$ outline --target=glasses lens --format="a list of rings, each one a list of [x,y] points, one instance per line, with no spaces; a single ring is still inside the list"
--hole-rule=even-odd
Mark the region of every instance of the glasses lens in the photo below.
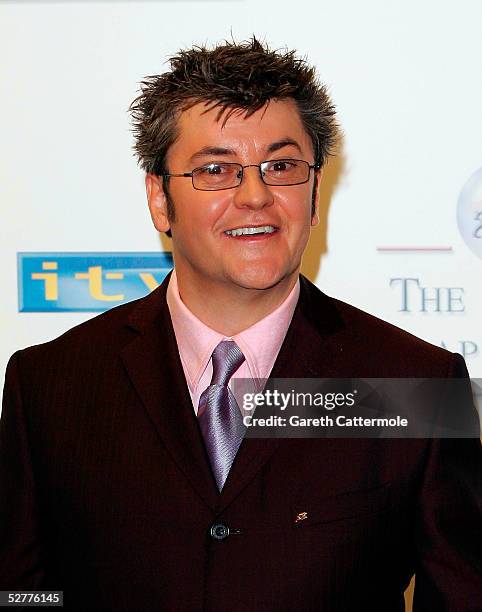
[[[212,163],[196,169],[192,172],[194,188],[201,190],[216,190],[234,187],[240,184],[242,173],[242,165],[234,163]]]
[[[290,185],[303,183],[307,181],[309,177],[310,168],[308,162],[302,160],[288,159],[266,161],[261,164],[261,170],[264,182],[269,185]]]

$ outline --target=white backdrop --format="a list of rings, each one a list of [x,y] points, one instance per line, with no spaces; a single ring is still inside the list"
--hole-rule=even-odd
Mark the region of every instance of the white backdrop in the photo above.
[[[132,155],[127,108],[144,76],[165,71],[164,59],[182,46],[256,35],[276,47],[296,48],[316,65],[337,106],[344,139],[341,155],[329,165],[323,198],[323,224],[314,231],[303,269],[323,290],[448,349],[465,353],[471,376],[482,377],[482,251],[470,250],[457,225],[457,205],[462,189],[472,175],[480,171],[460,206],[469,232],[482,205],[481,172],[482,110],[482,3],[478,0],[364,0],[323,0],[259,2],[252,0],[225,1],[58,2],[0,2],[0,110],[1,238],[0,373],[14,350],[50,339],[94,314],[78,313],[18,313],[16,255],[20,251],[156,251],[164,248],[151,224],[144,196],[143,177]],[[438,289],[440,312],[434,312],[434,302],[426,302],[426,312],[422,312],[422,286],[428,298]],[[446,312],[449,290],[452,296],[452,312]],[[404,302],[402,292],[404,281],[408,291]]]

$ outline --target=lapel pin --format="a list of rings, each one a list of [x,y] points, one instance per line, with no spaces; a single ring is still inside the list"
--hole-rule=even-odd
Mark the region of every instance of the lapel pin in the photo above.
[[[295,521],[295,523],[297,523],[308,518],[308,513],[306,512],[301,512],[297,514]]]

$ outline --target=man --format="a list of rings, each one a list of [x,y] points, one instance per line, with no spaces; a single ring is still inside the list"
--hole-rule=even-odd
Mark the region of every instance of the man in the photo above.
[[[240,413],[229,387],[231,378],[467,377],[464,360],[325,295],[299,274],[301,258],[317,214],[317,194],[323,165],[335,138],[334,109],[311,68],[292,53],[272,52],[254,39],[246,43],[185,50],[172,59],[172,71],[146,80],[132,108],[138,157],[145,172],[150,213],[158,231],[171,233],[175,270],[150,296],[114,309],[79,326],[54,341],[16,353],[9,362],[1,430],[2,589],[62,589],[67,610],[138,611],[384,611],[403,611],[403,592],[416,572],[415,611],[481,611],[480,524],[480,445],[477,440],[377,439],[241,439]]]

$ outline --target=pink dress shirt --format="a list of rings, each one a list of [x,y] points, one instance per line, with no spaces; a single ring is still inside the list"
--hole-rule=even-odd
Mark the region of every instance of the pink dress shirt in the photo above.
[[[183,302],[179,293],[175,269],[173,270],[167,290],[167,302],[170,313],[185,376],[191,396],[195,413],[197,414],[200,395],[209,386],[212,376],[212,361],[211,356],[214,349],[222,340],[234,340],[245,356],[245,360],[232,377],[256,380],[268,378],[287,332],[299,297],[300,287],[298,280],[288,296],[281,305],[268,315],[250,327],[231,337],[225,336],[207,326],[192,313]],[[256,392],[260,387],[252,387]]]

